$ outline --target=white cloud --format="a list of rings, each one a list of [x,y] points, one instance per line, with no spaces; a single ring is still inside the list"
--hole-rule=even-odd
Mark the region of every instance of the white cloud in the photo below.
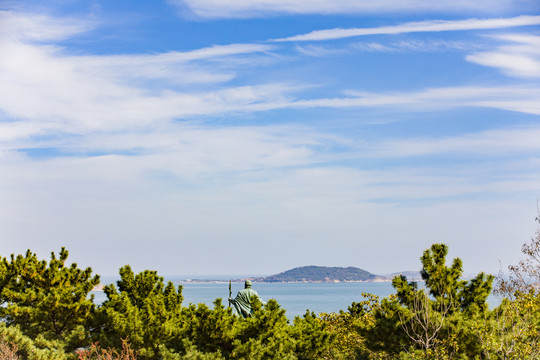
[[[469,106],[481,106],[536,114],[540,113],[538,89],[513,87],[465,87],[430,89],[413,93],[351,93],[349,97],[294,99],[303,84],[293,86],[285,83],[264,83],[253,85],[233,85],[217,87],[208,87],[203,85],[227,82],[235,78],[238,67],[245,67],[244,59],[239,66],[236,62],[238,56],[257,56],[276,49],[268,44],[235,44],[209,47],[186,52],[172,52],[148,55],[79,56],[69,55],[61,47],[25,43],[8,37],[0,45],[3,55],[0,59],[0,106],[5,116],[17,122],[2,124],[4,140],[64,133],[79,134],[141,128],[199,115],[211,115],[238,112],[255,112],[277,109],[319,107],[385,107],[390,105],[401,110],[410,109],[414,111]],[[17,20],[14,25],[38,23],[34,26],[26,25],[30,29],[41,29],[42,24],[55,24],[54,20],[43,17],[36,18],[4,13],[4,15]],[[407,24],[396,28],[448,28],[471,27],[472,19],[464,22]],[[535,37],[513,37],[505,39],[521,43],[511,48],[523,54],[534,54]],[[540,17],[521,17],[510,19],[489,20],[488,24],[512,24],[540,21]],[[334,49],[309,46],[297,47],[299,51],[315,56],[329,55]],[[59,38],[82,29],[60,25],[51,35],[44,35],[41,39]],[[159,87],[147,83],[148,79],[160,79]],[[32,38],[29,34],[24,39]]]
[[[253,0],[249,1],[239,0],[169,0],[170,3],[183,8],[187,5],[196,16],[211,18],[240,18],[257,17],[284,14],[355,14],[378,13],[427,12],[447,12],[460,13],[465,12],[484,13],[494,13],[517,8],[527,9],[531,7],[524,3],[520,6],[509,0],[499,0],[487,1],[483,0],[473,1],[462,0],[454,1],[393,0],[370,1],[366,0],[336,0],[332,1],[322,0],[305,0],[301,1],[285,0]]]
[[[378,42],[357,42],[351,45],[351,49],[358,50],[368,52],[393,52],[398,50],[395,47],[395,46],[383,44]]]
[[[338,108],[355,107],[380,107],[391,106],[396,109],[414,111],[430,111],[472,106],[486,107],[535,114],[540,114],[540,89],[533,87],[514,87],[510,86],[502,87],[472,87],[458,87],[436,88],[415,92],[385,93],[373,93],[349,91],[352,96],[339,98],[325,98],[293,101],[284,106],[295,108],[322,107]]]
[[[89,134],[95,132],[132,130],[164,125],[174,119],[238,112],[256,112],[277,109],[330,107],[334,108],[355,107],[392,107],[399,110],[424,111],[470,106],[481,106],[536,114],[540,114],[539,89],[532,87],[464,87],[429,89],[417,92],[385,93],[366,93],[350,92],[348,97],[300,99],[292,97],[301,89],[287,84],[271,83],[249,86],[228,86],[221,89],[187,88],[183,90],[175,90],[174,86],[155,89],[146,87],[140,78],[163,78],[177,73],[175,67],[189,65],[191,61],[240,54],[267,51],[270,47],[258,45],[234,45],[208,48],[186,53],[171,53],[151,55],[117,56],[67,56],[57,47],[25,44],[18,42],[3,42],[2,47],[7,55],[0,58],[0,106],[5,115],[16,121],[1,124],[4,147],[12,148],[14,144],[9,142],[36,136],[67,134]],[[227,73],[208,73],[208,77],[216,76],[215,81],[222,81],[233,75]],[[198,75],[203,69],[195,67],[185,71],[186,76]]]
[[[137,66],[137,67],[183,63],[194,61],[214,59],[218,59],[231,56],[262,52],[270,52],[274,47],[266,44],[230,44],[228,45],[217,45],[185,52],[170,52],[158,54],[132,55],[89,56],[83,56],[79,57],[80,61],[87,61],[91,63],[95,66]]]
[[[128,127],[135,127],[189,116],[241,110],[247,106],[263,106],[267,103],[283,100],[283,93],[288,91],[286,86],[275,84],[248,86],[234,86],[210,89],[193,86],[229,81],[235,77],[234,57],[267,51],[273,47],[266,45],[250,45],[236,44],[225,46],[215,46],[184,53],[170,53],[151,55],[117,56],[80,56],[66,55],[61,47],[31,44],[16,41],[2,41],[0,49],[3,55],[0,59],[0,107],[7,118],[36,122],[35,126],[23,125],[24,130],[15,131],[16,124],[9,124],[10,133],[27,134],[34,128],[34,135],[56,132],[77,133],[92,131],[116,130]],[[147,84],[148,79],[162,79],[159,87]],[[214,61],[214,66],[200,64],[205,60]]]
[[[397,34],[419,32],[432,32],[453,31],[494,29],[525,26],[536,25],[540,25],[540,16],[519,16],[511,18],[479,19],[453,20],[445,21],[446,20],[413,22],[392,26],[387,26],[371,28],[358,28],[342,29],[340,28],[314,31],[306,34],[298,35],[280,39],[274,39],[273,41],[281,42],[288,41],[317,41],[332,40],[359,36],[389,34]]]
[[[171,53],[152,55],[114,56],[65,56],[60,48],[40,45],[30,45],[17,42],[4,42],[2,48],[7,55],[0,58],[0,73],[3,80],[0,84],[0,106],[5,114],[13,119],[31,122],[5,123],[3,136],[25,136],[61,133],[83,133],[144,127],[193,116],[219,114],[235,112],[255,112],[276,109],[330,107],[336,108],[351,107],[386,107],[390,105],[397,109],[419,111],[470,106],[481,106],[536,114],[540,113],[539,89],[527,87],[464,87],[429,89],[417,92],[385,93],[364,93],[350,92],[348,97],[334,98],[294,99],[292,95],[300,89],[299,85],[295,87],[287,84],[271,83],[249,86],[231,86],[220,89],[211,89],[187,87],[180,90],[164,87],[154,89],[145,85],[142,79],[147,78],[188,77],[205,73],[207,81],[224,81],[235,75],[229,72],[207,73],[189,61],[239,54],[267,51],[269,47],[258,45],[234,45],[197,50],[189,53]],[[177,67],[186,70],[178,75]]]
[[[108,56],[83,56],[68,58],[81,70],[88,73],[96,73],[111,79],[119,79],[131,82],[135,80],[159,79],[164,84],[206,84],[227,82],[236,76],[236,68],[241,64],[249,66],[250,62],[255,63],[254,58],[257,54],[263,54],[271,51],[275,47],[265,44],[229,44],[231,45],[213,46],[186,52],[172,52],[157,54],[114,55]],[[240,56],[247,56],[250,60],[243,60]]]
[[[540,77],[540,36],[516,34],[506,35],[496,36],[495,38],[511,44],[502,46],[492,51],[478,52],[465,57],[468,61],[482,65],[497,68],[509,76],[525,78],[536,78]]]
[[[483,156],[495,156],[499,158],[506,156],[512,157],[518,154],[532,154],[540,152],[540,127],[528,127],[521,128],[497,129],[451,137],[445,137],[437,139],[421,138],[411,138],[404,140],[395,140],[385,141],[371,148],[373,156],[407,157],[414,156],[423,156],[427,155],[440,154],[460,156],[470,156],[474,155]]]
[[[392,42],[385,44],[371,41],[369,42],[356,42],[350,45],[352,49],[368,52],[437,52],[459,50],[466,50],[477,49],[480,47],[486,47],[481,45],[468,42],[458,41],[432,40],[400,40],[402,41]]]
[[[33,41],[38,42],[63,40],[77,34],[88,31],[93,28],[93,24],[85,20],[77,19],[55,18],[40,14],[24,14],[8,11],[0,11],[0,24],[3,24],[0,28],[0,39],[8,39],[22,41]]]
[[[343,51],[345,50],[333,48],[321,46],[309,45],[307,46],[296,46],[296,50],[300,53],[304,55],[316,57],[325,57],[345,52]]]
[[[280,97],[284,88],[278,84],[251,86],[207,87],[234,79],[238,67],[247,67],[254,58],[273,49],[271,44],[243,44],[217,45],[185,52],[171,52],[158,54],[73,56],[64,48],[53,45],[37,44],[45,41],[62,40],[90,29],[89,24],[43,15],[23,14],[5,11],[0,13],[2,24],[0,31],[0,106],[3,118],[18,121],[4,124],[2,138],[69,133],[84,133],[90,131],[116,130],[146,125],[194,115],[201,115],[240,109],[249,104],[259,104]]]

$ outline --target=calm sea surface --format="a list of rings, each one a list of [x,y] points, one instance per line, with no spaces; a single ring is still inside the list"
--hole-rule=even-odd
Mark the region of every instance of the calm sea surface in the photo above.
[[[282,308],[286,310],[286,315],[290,318],[303,315],[307,309],[316,313],[327,312],[339,312],[339,310],[346,310],[351,303],[363,300],[362,293],[367,292],[381,297],[385,297],[396,292],[389,281],[378,283],[254,283],[253,287],[259,294],[263,300],[276,299]],[[217,298],[221,298],[223,304],[227,306],[228,291],[228,283],[181,283],[183,287],[184,305],[204,303],[213,308],[213,301]],[[233,298],[243,287],[243,283],[232,283],[232,290]],[[103,292],[94,292],[96,304],[103,302],[106,298]],[[492,307],[500,303],[498,298],[491,296],[488,301]],[[181,284],[175,281],[175,285]]]

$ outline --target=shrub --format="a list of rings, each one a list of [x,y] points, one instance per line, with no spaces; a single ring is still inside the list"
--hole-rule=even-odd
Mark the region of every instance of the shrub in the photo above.
[[[116,349],[110,348],[103,348],[97,343],[92,344],[88,349],[82,349],[77,351],[78,359],[81,360],[136,360],[136,353],[125,340],[122,345],[122,349],[119,353]]]
[[[6,341],[2,339],[0,339],[0,360],[17,360],[20,358],[17,354],[18,347],[16,345]]]

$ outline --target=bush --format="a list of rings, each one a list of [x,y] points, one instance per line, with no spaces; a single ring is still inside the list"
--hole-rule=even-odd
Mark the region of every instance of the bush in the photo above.
[[[2,339],[0,339],[0,360],[18,360],[19,356],[17,355],[17,351],[18,349],[17,345],[13,344]]]
[[[104,349],[97,343],[92,344],[88,349],[82,349],[77,351],[78,359],[81,360],[136,360],[136,353],[125,340],[122,345],[120,352],[112,348],[108,348]]]

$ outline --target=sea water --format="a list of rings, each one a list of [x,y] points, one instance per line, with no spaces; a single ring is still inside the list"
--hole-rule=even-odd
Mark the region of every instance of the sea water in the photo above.
[[[315,312],[316,314],[324,312],[329,313],[347,309],[353,302],[358,302],[364,299],[362,293],[367,292],[384,297],[394,293],[391,283],[383,283],[254,283],[253,287],[264,301],[275,299],[286,312],[286,315],[290,318],[303,315],[307,310]],[[208,304],[208,299],[212,297],[221,297],[227,305],[228,291],[228,284],[222,284],[186,283],[183,291],[185,302],[197,303],[202,302]],[[243,283],[232,283],[232,296],[234,297],[243,287]]]
[[[291,319],[297,316],[302,316],[308,310],[317,314],[344,311],[354,302],[359,302],[365,299],[361,294],[368,293],[379,296],[381,299],[395,293],[395,290],[390,282],[328,283],[260,283],[254,282],[252,288],[257,291],[263,300],[275,299],[286,312],[287,317]],[[222,304],[227,305],[229,292],[227,282],[181,282],[175,281],[175,285],[183,285],[182,293],[184,298],[183,305],[204,303],[212,308],[216,298],[222,298]],[[107,299],[103,292],[93,292],[97,305]],[[236,296],[237,292],[243,288],[243,283],[236,282],[232,284],[232,297]],[[497,306],[500,300],[493,295],[487,300],[491,307]]]

